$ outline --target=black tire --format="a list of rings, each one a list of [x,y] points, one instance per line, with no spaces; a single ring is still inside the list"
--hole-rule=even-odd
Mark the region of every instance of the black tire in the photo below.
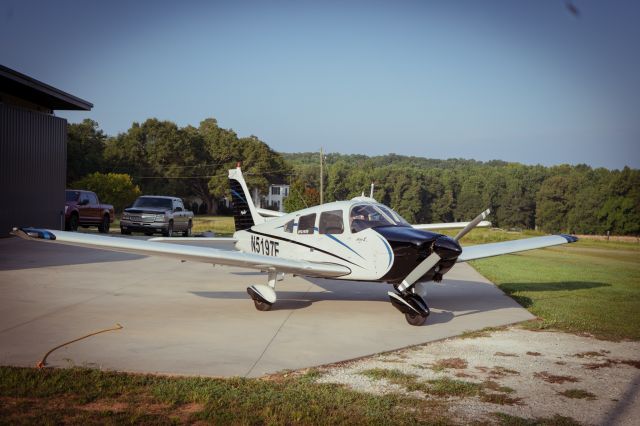
[[[272,308],[272,304],[254,299],[254,304],[257,310],[262,311],[268,311]]]
[[[192,222],[191,219],[188,223],[188,227],[187,228],[183,233],[183,237],[191,237],[192,235]]]
[[[172,237],[173,235],[173,221],[170,221],[168,227],[164,232],[163,230],[163,236],[168,237]]]
[[[405,316],[407,322],[411,325],[415,326],[419,326],[423,325],[426,321],[428,315],[412,314],[406,313]]]
[[[101,233],[108,233],[110,228],[110,219],[109,215],[104,215],[102,221],[98,226],[98,231]]]
[[[126,235],[131,235],[131,231],[130,230],[126,230],[122,228],[121,229],[121,234]]]
[[[76,232],[78,228],[79,220],[78,215],[74,213],[75,214],[72,214],[68,222],[67,226],[67,230],[72,232]]]

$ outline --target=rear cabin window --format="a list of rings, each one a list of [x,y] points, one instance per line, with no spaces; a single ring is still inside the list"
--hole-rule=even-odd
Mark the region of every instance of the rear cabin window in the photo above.
[[[298,229],[297,234],[314,234],[314,230],[316,215],[315,213],[309,215],[301,216],[298,221]]]
[[[334,211],[330,211],[322,212],[320,216],[319,227],[319,234],[342,234],[344,231],[343,214],[343,210],[336,210]]]
[[[292,233],[293,231],[293,227],[294,221],[293,219],[289,221],[284,225],[284,232]]]

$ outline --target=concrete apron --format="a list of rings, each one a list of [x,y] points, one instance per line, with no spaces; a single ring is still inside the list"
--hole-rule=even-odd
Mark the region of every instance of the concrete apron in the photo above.
[[[376,283],[355,283],[332,280],[312,280],[288,276],[277,284],[278,301],[270,312],[257,312],[245,290],[249,284],[266,284],[266,275],[242,269],[176,261],[7,238],[0,240],[0,365],[34,366],[48,350],[64,342],[119,323],[124,329],[93,336],[53,352],[46,361],[50,367],[86,366],[112,370],[186,375],[255,377],[288,369],[297,369],[341,361],[458,335],[463,332],[528,320],[534,317],[467,264],[456,265],[441,284],[429,283],[427,300],[432,312],[425,326],[414,327],[407,324],[403,316],[389,302],[386,293],[392,286]]]

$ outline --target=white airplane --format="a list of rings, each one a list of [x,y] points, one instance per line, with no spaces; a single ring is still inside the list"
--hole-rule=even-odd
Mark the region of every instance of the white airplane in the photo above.
[[[568,235],[556,235],[472,246],[463,249],[458,241],[476,226],[490,226],[489,222],[483,221],[489,213],[488,209],[470,222],[446,224],[411,225],[392,209],[369,197],[357,197],[348,201],[333,202],[286,214],[259,209],[255,207],[239,166],[229,171],[229,175],[236,231],[233,238],[161,238],[142,240],[33,228],[14,228],[12,234],[29,240],[44,241],[138,254],[163,256],[184,260],[242,267],[268,272],[268,283],[248,286],[247,291],[258,310],[267,311],[276,303],[276,282],[283,279],[284,273],[349,281],[371,281],[392,284],[395,291],[388,291],[391,304],[404,314],[408,323],[415,326],[424,324],[430,312],[425,299],[425,282],[434,281],[439,282],[455,263],[493,256],[574,242],[578,239]],[[454,238],[430,231],[442,228],[463,228]],[[195,244],[234,243],[236,250],[224,250]]]

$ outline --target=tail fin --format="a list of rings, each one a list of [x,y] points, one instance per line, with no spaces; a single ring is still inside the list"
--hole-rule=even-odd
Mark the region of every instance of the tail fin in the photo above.
[[[236,231],[248,229],[257,224],[263,223],[266,219],[259,215],[253,202],[239,166],[235,169],[231,169],[228,174],[231,191],[234,219]]]

